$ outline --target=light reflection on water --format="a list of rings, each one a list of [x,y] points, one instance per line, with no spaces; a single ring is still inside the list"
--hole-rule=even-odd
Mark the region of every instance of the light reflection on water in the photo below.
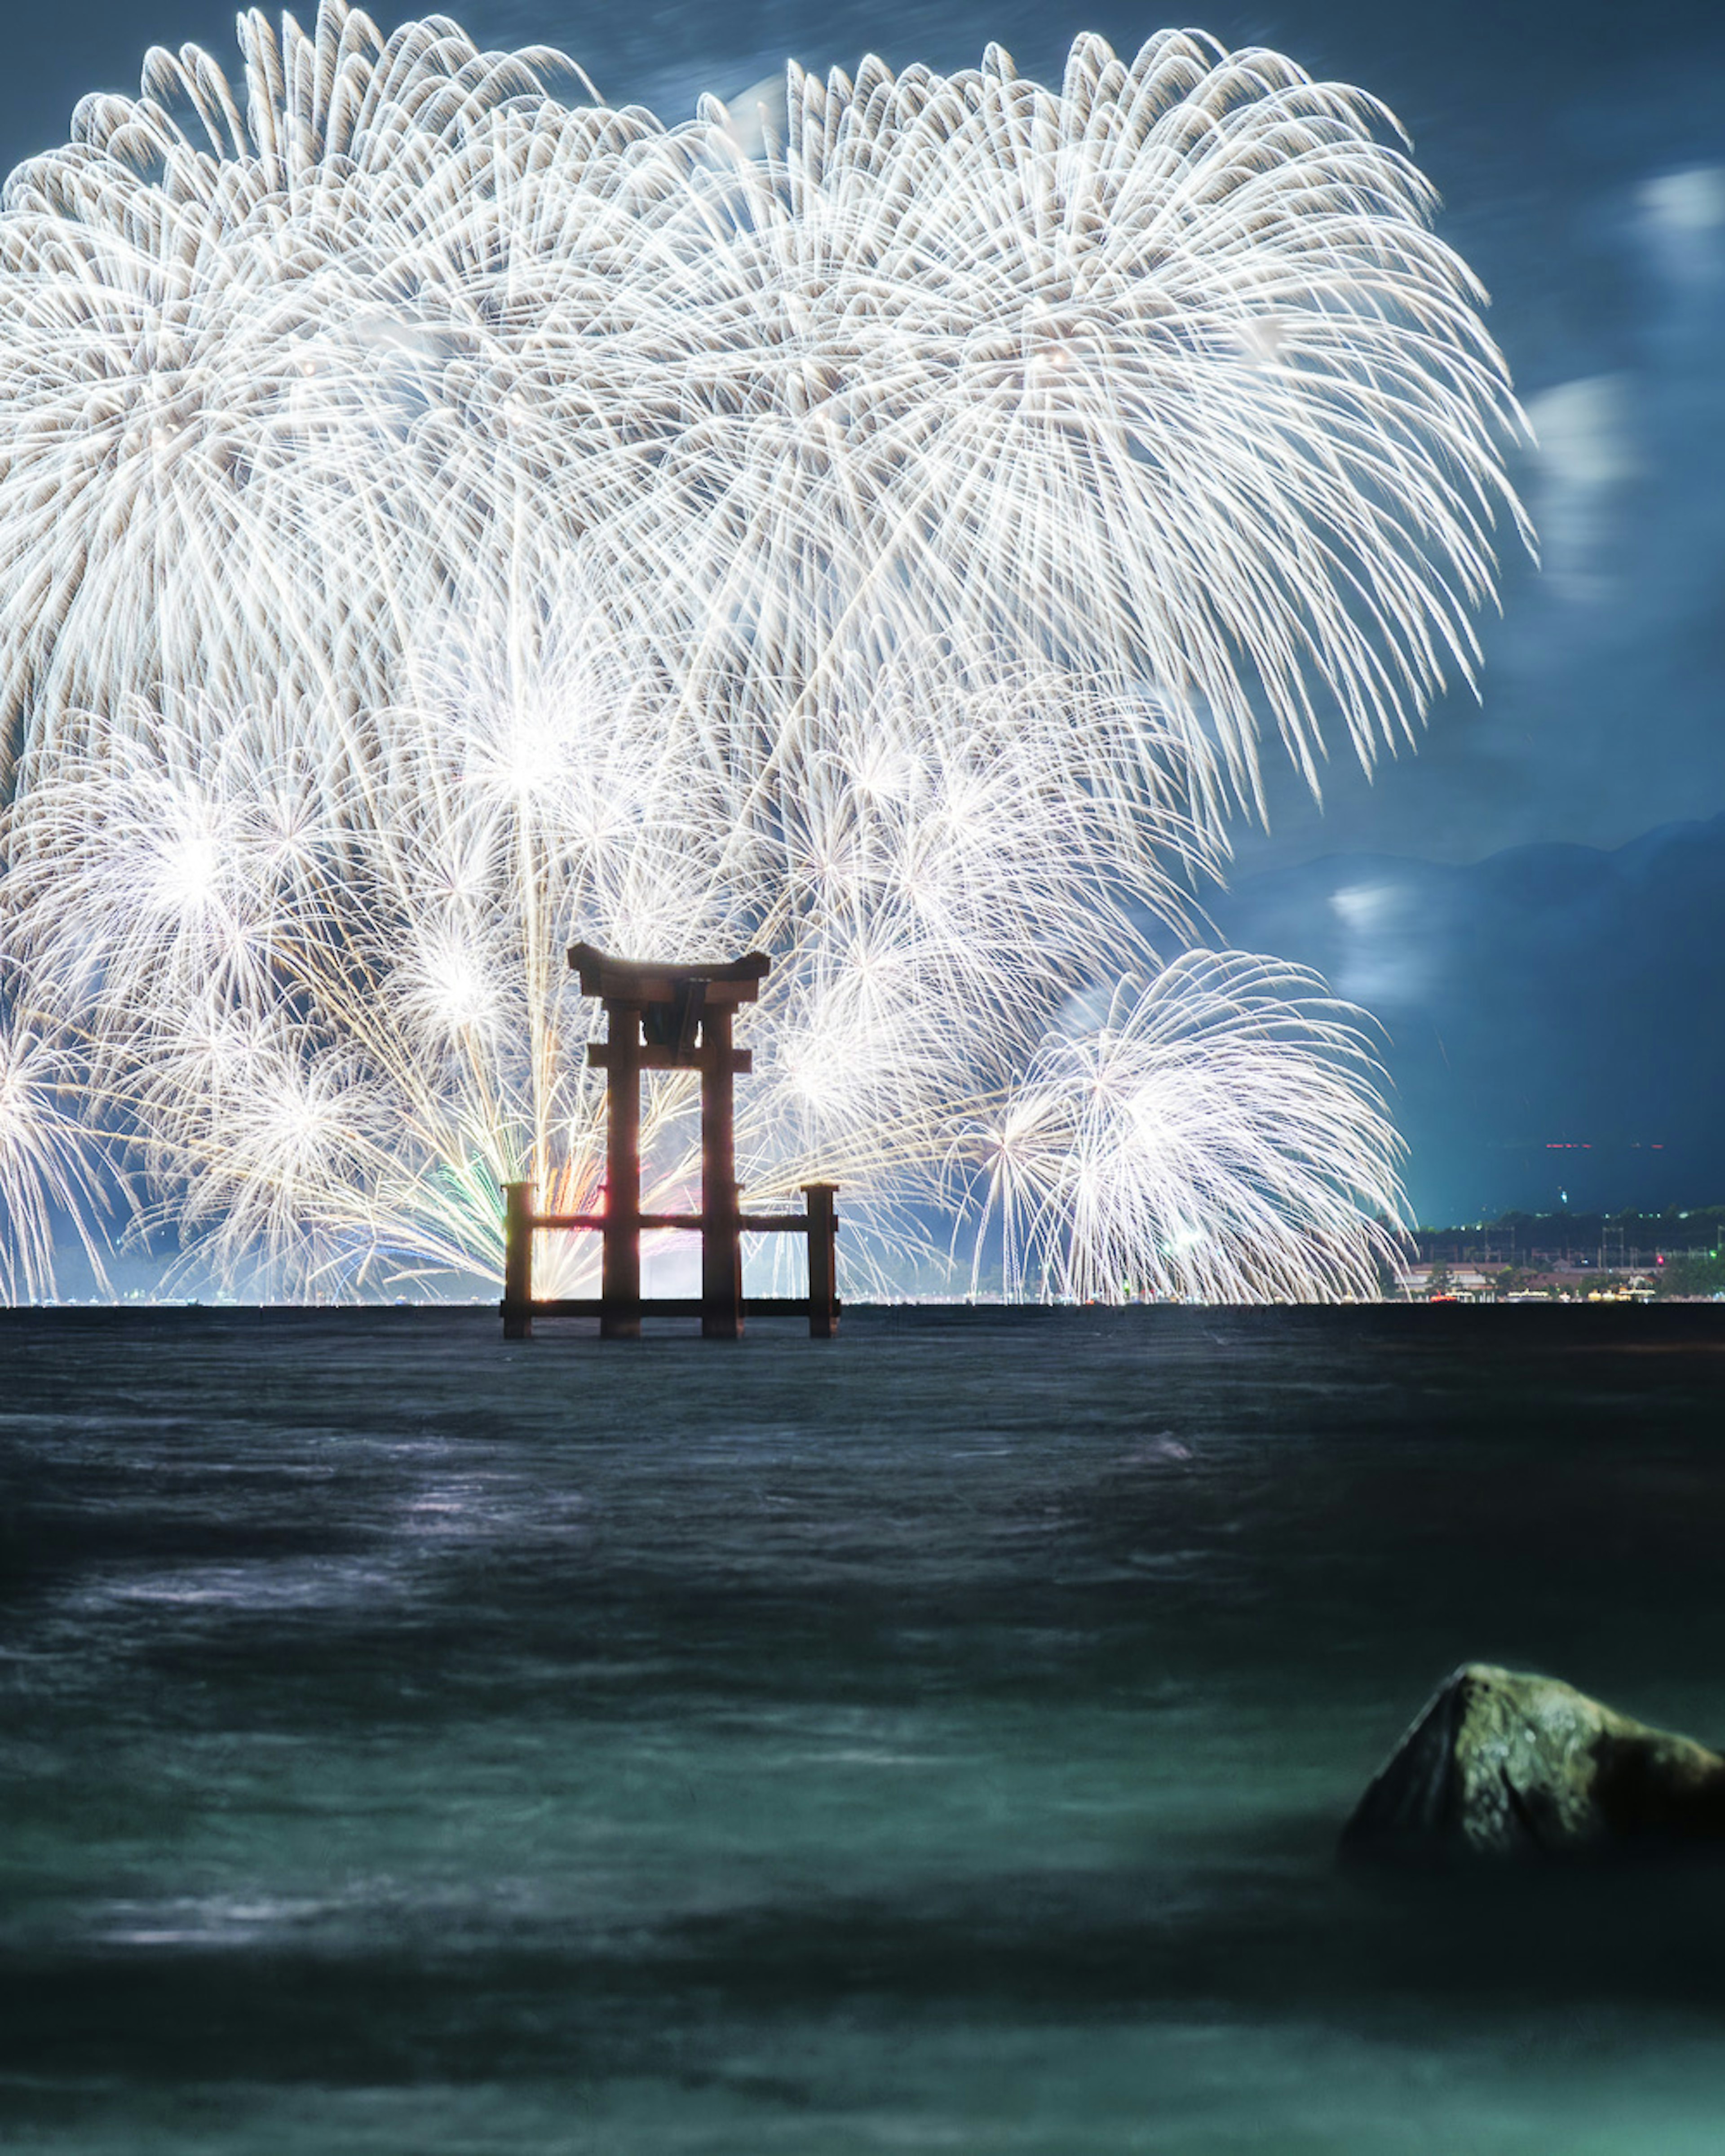
[[[1445,1669],[1471,1656],[1549,1667],[1646,1717],[1725,1736],[1725,1614],[1711,1590],[1725,1513],[1717,1319],[1706,1312],[1141,1312],[854,1321],[829,1348],[768,1327],[735,1349],[675,1336],[619,1349],[569,1332],[506,1350],[489,1312],[11,1317],[0,1334],[0,2139],[10,2151],[694,2150],[1235,2151],[1713,2151],[1725,2100],[1724,1894],[1713,1876],[1461,1894],[1368,1888],[1334,1873],[1333,1830],[1375,1762]]]

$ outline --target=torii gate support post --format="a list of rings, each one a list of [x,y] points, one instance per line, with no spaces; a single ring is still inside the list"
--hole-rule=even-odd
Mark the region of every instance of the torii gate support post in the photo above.
[[[836,1184],[817,1183],[801,1186],[806,1201],[809,1327],[811,1337],[830,1338],[835,1336],[838,1315],[836,1290]]]
[[[702,1131],[702,1337],[737,1339],[743,1333],[740,1208],[735,1164],[732,1011],[729,1005],[708,1003],[701,1014],[701,1126]]]
[[[603,1236],[601,1337],[639,1339],[641,1328],[639,1122],[643,1005],[638,1002],[607,998],[607,1185]]]
[[[535,1225],[532,1210],[534,1185],[531,1182],[517,1181],[503,1185],[506,1204],[503,1318],[505,1341],[531,1339],[532,1328],[532,1237]]]

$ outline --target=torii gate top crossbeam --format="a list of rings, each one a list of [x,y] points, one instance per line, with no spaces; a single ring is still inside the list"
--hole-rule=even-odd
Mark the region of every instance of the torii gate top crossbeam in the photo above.
[[[702,1002],[734,1005],[757,999],[761,981],[770,970],[771,962],[767,955],[753,952],[732,961],[705,964],[676,965],[617,959],[584,942],[570,947],[568,965],[579,974],[581,993],[589,998],[648,1005],[675,1004],[695,985],[702,988]]]

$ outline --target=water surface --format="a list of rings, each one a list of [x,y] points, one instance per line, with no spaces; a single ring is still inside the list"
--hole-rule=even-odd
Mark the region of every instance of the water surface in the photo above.
[[[0,1317],[0,2145],[71,2153],[591,2151],[594,2156],[838,2156],[877,2151],[1384,2156],[1392,2151],[1684,2156],[1725,2146],[1725,1894],[1712,1876],[1388,1888],[1337,1875],[1333,1836],[1364,1780],[1436,1681],[1463,1658],[1549,1669],[1643,1717],[1725,1738],[1725,1312],[1437,1308],[1382,1312],[856,1312],[830,1345],[774,1322],[733,1348],[675,1327],[633,1347],[562,1325],[506,1348],[490,1312],[17,1313]]]

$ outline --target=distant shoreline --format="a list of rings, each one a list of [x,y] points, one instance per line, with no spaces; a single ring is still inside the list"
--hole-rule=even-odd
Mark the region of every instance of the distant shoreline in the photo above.
[[[1399,1332],[1492,1332],[1597,1333],[1611,1337],[1714,1337],[1725,1345],[1725,1302],[1671,1299],[1651,1302],[1532,1301],[1349,1303],[1054,1305],[948,1302],[846,1302],[839,1339],[908,1330],[1045,1327],[1054,1330],[1141,1328],[1147,1335],[1202,1332],[1207,1328],[1255,1331],[1294,1327]],[[259,1327],[447,1329],[453,1325],[480,1343],[493,1335],[502,1349],[499,1308],[495,1302],[429,1304],[257,1305],[163,1302],[0,1306],[0,1342],[35,1331],[172,1331],[187,1335]],[[596,1320],[539,1318],[540,1347],[598,1336]],[[747,1319],[751,1332],[772,1339],[804,1337],[801,1320],[775,1315]],[[699,1328],[691,1319],[667,1318],[649,1322],[648,1340],[696,1338]]]

